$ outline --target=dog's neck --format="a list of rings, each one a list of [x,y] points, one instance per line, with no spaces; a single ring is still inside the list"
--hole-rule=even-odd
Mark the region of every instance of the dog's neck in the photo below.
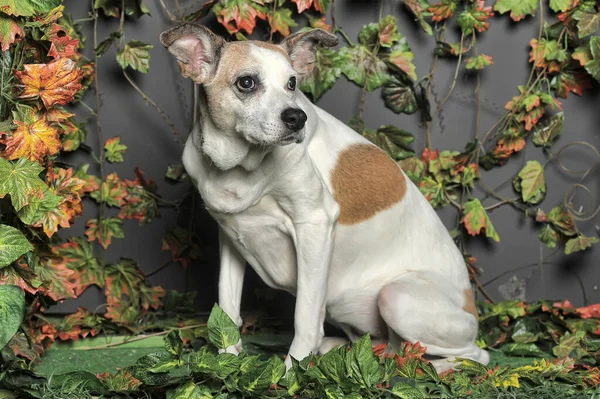
[[[210,116],[203,91],[200,88],[199,111],[200,116],[193,129],[192,134],[192,139],[195,148],[209,158],[218,169],[225,170],[229,170],[237,167],[241,167],[248,171],[253,171],[257,169],[265,157],[272,149],[272,148],[251,144],[235,133],[226,134],[218,129],[213,122]]]

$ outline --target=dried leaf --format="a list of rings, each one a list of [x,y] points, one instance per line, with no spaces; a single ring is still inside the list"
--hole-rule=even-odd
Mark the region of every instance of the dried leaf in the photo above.
[[[463,217],[461,221],[464,225],[470,235],[474,236],[480,234],[483,229],[485,231],[486,236],[493,239],[498,242],[501,241],[479,199],[471,199],[463,204]]]

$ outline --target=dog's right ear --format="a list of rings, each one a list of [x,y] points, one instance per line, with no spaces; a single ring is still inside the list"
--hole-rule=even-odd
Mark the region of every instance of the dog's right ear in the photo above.
[[[223,39],[215,34],[206,27],[189,23],[185,23],[161,33],[160,37],[160,41],[177,60],[180,66],[182,75],[190,78],[198,84],[203,84],[208,80],[214,71],[220,50],[225,43]]]

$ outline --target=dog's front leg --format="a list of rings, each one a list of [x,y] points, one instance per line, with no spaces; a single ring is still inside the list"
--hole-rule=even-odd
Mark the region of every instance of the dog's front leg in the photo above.
[[[219,305],[238,326],[242,327],[241,308],[241,303],[243,283],[246,261],[239,253],[223,230],[219,227],[220,266],[219,283]],[[225,350],[228,353],[238,354],[242,349],[240,340],[237,344],[229,347]]]
[[[297,284],[295,318],[295,333],[286,362],[288,369],[291,365],[291,357],[301,360],[311,353],[316,353],[322,341],[327,284],[336,224],[339,213],[339,207],[328,192],[323,188],[321,202],[310,209],[307,209],[305,214],[297,215],[298,219],[294,220],[295,242],[297,254]]]

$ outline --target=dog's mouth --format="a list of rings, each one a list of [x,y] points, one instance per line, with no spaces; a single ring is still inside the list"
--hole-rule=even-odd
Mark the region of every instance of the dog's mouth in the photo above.
[[[299,144],[303,142],[305,137],[302,131],[297,131],[299,132],[295,132],[285,135],[281,136],[279,139],[279,145],[283,146],[288,145],[294,143]]]

